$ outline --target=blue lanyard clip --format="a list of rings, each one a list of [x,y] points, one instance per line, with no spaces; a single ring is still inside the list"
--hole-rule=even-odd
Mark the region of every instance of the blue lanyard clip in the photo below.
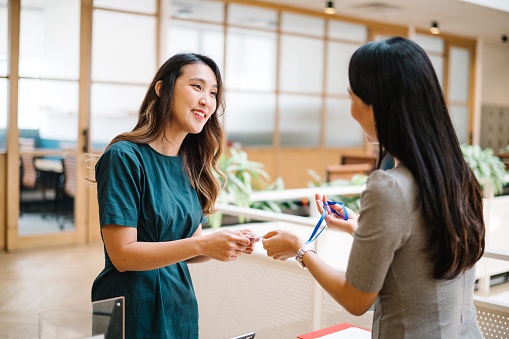
[[[306,242],[306,245],[314,241],[322,232],[325,229],[332,217],[332,212],[338,216],[345,221],[348,220],[348,214],[346,209],[343,203],[331,201],[326,201],[328,202],[323,202],[323,211],[320,219],[316,225],[310,237]],[[344,216],[343,216],[335,210],[328,207],[331,206],[336,205],[336,204],[341,206]],[[322,226],[324,219],[328,211],[329,215],[327,219],[326,223]]]

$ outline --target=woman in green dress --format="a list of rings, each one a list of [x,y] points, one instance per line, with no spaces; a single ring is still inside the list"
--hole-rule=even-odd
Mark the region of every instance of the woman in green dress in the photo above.
[[[131,132],[121,134],[114,138],[96,164],[96,174],[101,232],[105,250],[105,267],[93,283],[91,300],[96,301],[121,296],[125,296],[125,338],[198,338],[198,307],[187,263],[197,263],[209,260],[232,261],[243,253],[252,253],[255,240],[249,240],[249,230],[236,231],[223,230],[202,236],[202,223],[206,222],[208,214],[214,213],[214,204],[221,187],[212,170],[221,173],[217,165],[223,149],[224,139],[218,116],[224,109],[222,81],[218,66],[210,58],[196,54],[177,54],[164,63],[155,76],[140,107],[138,123]]]

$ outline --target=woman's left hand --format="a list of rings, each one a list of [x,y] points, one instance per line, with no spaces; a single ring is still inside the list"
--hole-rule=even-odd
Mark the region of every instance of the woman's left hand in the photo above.
[[[305,245],[305,242],[295,234],[289,231],[281,230],[278,230],[267,233],[263,238],[263,244],[264,248],[267,252],[268,256],[276,260],[280,260],[284,261],[288,259],[296,256],[297,252],[301,247]]]
[[[243,229],[236,232],[236,233],[241,236],[244,236],[250,238],[250,239],[250,243],[243,252],[243,253],[250,254],[254,251],[255,244],[261,240],[258,238],[251,238],[249,237],[257,237],[257,236],[252,230],[248,229]]]

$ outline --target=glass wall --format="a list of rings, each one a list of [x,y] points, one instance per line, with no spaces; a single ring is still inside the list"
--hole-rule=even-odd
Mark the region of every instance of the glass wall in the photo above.
[[[347,89],[349,87],[348,72],[348,67],[350,59],[355,50],[367,41],[368,37],[367,26],[335,20],[329,20],[328,28],[327,61],[326,84],[325,92],[326,96],[325,145],[330,148],[349,147],[362,147],[364,140],[364,133],[359,125],[350,115],[350,101]]]
[[[74,229],[73,215],[74,206],[75,170],[76,156],[73,152],[76,148],[78,124],[79,92],[78,80],[79,76],[80,0],[21,0],[19,68],[18,99],[18,124],[20,140],[20,216],[18,226],[20,236]],[[71,170],[69,160],[73,163]]]
[[[0,0],[0,149],[4,149],[6,146],[6,134],[8,110],[7,111],[8,83],[8,33],[8,15],[7,0]]]
[[[132,130],[137,121],[139,108],[145,95],[146,90],[157,70],[156,41],[156,1],[144,1],[142,7],[140,2],[132,1],[123,2],[111,0],[94,1],[92,38],[91,107],[90,129],[91,133],[92,149],[96,151],[102,151],[109,142],[118,134]]]
[[[451,46],[449,50],[449,77],[448,95],[449,107],[452,120],[460,143],[465,143],[469,141],[469,112],[470,86],[470,62],[471,54],[469,49],[459,47]]]
[[[191,51],[209,55],[221,65],[225,63],[223,72],[226,89],[226,100],[227,106],[224,119],[228,140],[249,147],[362,147],[364,141],[362,130],[350,116],[349,109],[347,68],[350,55],[368,39],[367,26],[347,22],[259,7],[231,3],[226,4],[214,1],[178,1],[172,1],[172,16],[168,36],[168,51],[170,55],[183,51]],[[200,15],[206,8],[207,16]]]
[[[277,48],[277,34],[278,16],[276,11],[248,6],[231,4],[228,8],[228,23],[239,27],[228,26],[227,33],[225,83],[227,90],[227,107],[225,117],[225,126],[230,141],[252,146],[272,146],[274,142],[277,104],[276,100]]]

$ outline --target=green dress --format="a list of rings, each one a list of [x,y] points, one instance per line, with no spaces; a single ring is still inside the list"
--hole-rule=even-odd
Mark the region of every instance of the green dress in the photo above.
[[[158,242],[178,240],[191,237],[202,222],[206,222],[196,192],[183,168],[182,156],[165,156],[155,151],[148,145],[122,141],[114,144],[102,155],[96,166],[96,177],[98,194],[100,225],[113,224],[137,228],[138,242]],[[118,272],[112,263],[105,248],[105,267],[95,280],[92,289],[92,300],[96,301],[121,296],[125,296],[125,320],[126,338],[198,338],[198,307],[189,271],[186,262],[181,262],[154,270]]]

